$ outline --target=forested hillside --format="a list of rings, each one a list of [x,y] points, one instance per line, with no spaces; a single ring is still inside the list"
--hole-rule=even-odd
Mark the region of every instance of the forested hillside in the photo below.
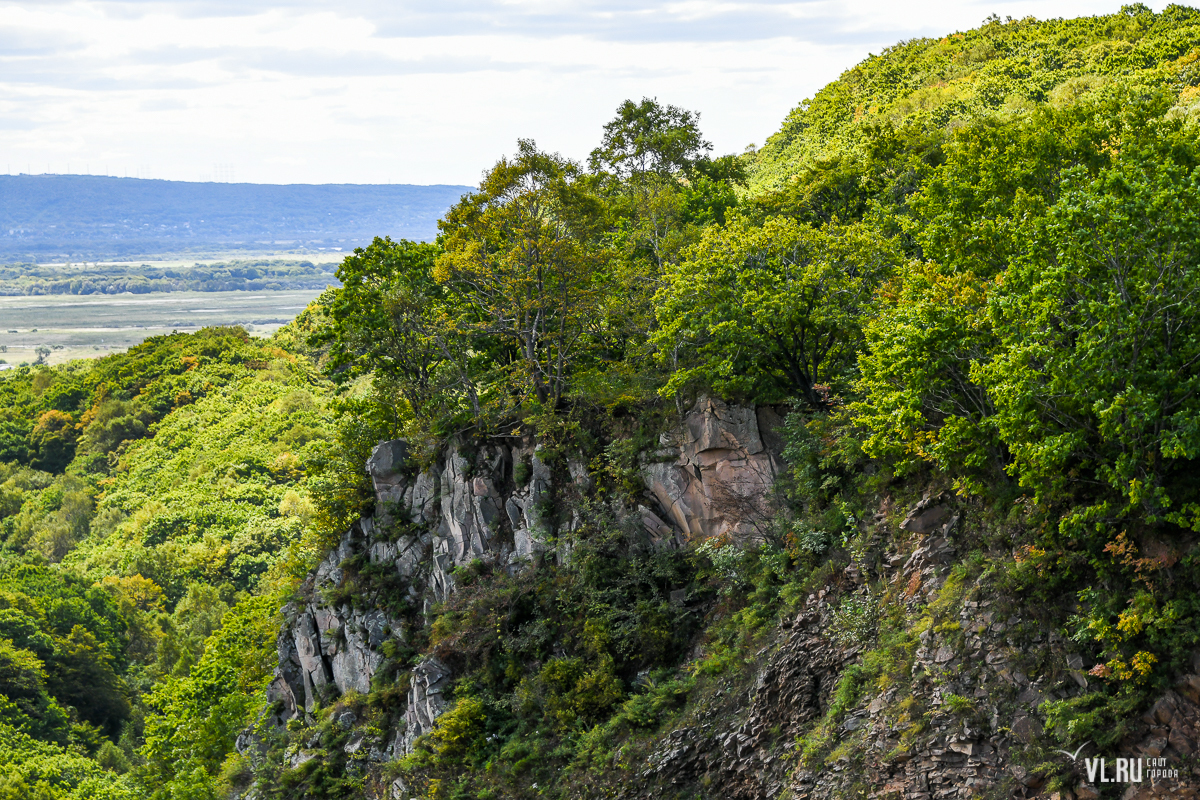
[[[901,44],[860,64],[796,109],[762,151],[714,157],[694,114],[652,99],[622,104],[585,165],[522,141],[441,219],[436,243],[380,238],[344,259],[334,288],[269,341],[226,328],[161,338],[96,362],[9,370],[0,382],[0,798],[692,798],[1195,797],[1200,718],[1200,154],[1200,10],[1133,6],[1109,16],[1076,20],[988,20],[980,29]],[[1090,757],[1161,759],[1167,776],[1135,786],[1097,783],[1066,751]]]
[[[4,377],[0,431],[0,522],[4,647],[2,748],[4,797],[145,797],[128,773],[153,726],[155,706],[188,689],[202,668],[218,669],[219,695],[203,699],[227,704],[228,724],[239,725],[254,703],[254,686],[269,671],[262,654],[274,641],[278,596],[306,559],[303,549],[317,547],[306,471],[326,446],[332,417],[327,390],[305,358],[234,329],[207,329],[198,334],[154,338],[124,354],[53,369],[20,369]],[[220,663],[212,664],[221,642],[232,639]]]

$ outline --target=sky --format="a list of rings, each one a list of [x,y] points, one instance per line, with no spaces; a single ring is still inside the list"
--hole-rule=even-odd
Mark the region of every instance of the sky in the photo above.
[[[583,161],[622,100],[650,97],[700,113],[701,128],[718,155],[761,145],[791,109],[848,68],[897,41],[976,27],[987,17],[1066,17],[1117,12],[1121,0],[1047,0],[898,2],[894,0],[747,0],[579,0],[292,0],[122,0],[0,2],[0,169],[8,173],[91,174],[178,180],[271,183],[394,183],[471,185],[521,138],[532,138],[543,148]],[[1166,2],[1146,3],[1159,12]]]

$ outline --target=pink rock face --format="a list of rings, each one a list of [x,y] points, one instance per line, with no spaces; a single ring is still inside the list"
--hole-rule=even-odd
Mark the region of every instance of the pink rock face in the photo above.
[[[675,458],[645,464],[642,470],[643,481],[684,537],[692,542],[726,534],[739,544],[755,541],[770,512],[768,498],[779,469],[778,454],[765,446],[759,420],[777,422],[779,418],[768,410],[728,405],[719,400],[703,398],[689,414],[676,437],[676,446],[659,454]]]

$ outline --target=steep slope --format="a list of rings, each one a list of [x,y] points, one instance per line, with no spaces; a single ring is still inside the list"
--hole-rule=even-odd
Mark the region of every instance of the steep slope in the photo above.
[[[331,425],[323,388],[304,359],[235,328],[153,338],[125,353],[56,367],[16,368],[0,379],[0,798],[147,798],[154,769],[148,764],[183,723],[188,751],[220,762],[239,728],[255,717],[270,669],[264,658],[273,646],[280,592],[290,587],[289,564],[308,561],[298,552],[311,547],[314,510],[306,490],[306,467],[323,446]],[[170,733],[157,721],[164,712],[171,716]]]
[[[849,523],[825,558],[788,567],[782,552],[762,540],[779,462],[780,420],[773,411],[704,401],[663,438],[672,444],[641,457],[642,497],[597,499],[597,484],[578,459],[548,466],[535,447],[453,447],[423,472],[407,461],[404,442],[381,443],[368,465],[383,513],[357,522],[309,577],[285,614],[269,711],[237,743],[252,767],[240,797],[792,798],[1072,797],[1087,800],[1115,788],[1088,778],[1084,763],[1062,758],[1047,730],[1066,706],[1086,697],[1096,666],[1089,649],[1062,636],[1053,616],[1023,604],[1024,584],[1038,580],[1036,568],[1005,549],[1031,520],[980,505],[913,482],[877,484],[872,517]],[[575,639],[567,595],[557,594],[558,619],[515,605],[502,588],[573,582],[591,567],[598,518],[612,514],[631,522],[620,534],[632,547],[673,557],[689,549],[688,536],[724,518],[694,555],[716,569],[676,572],[656,591],[686,644],[673,653],[617,655],[614,696],[597,695],[596,645]],[[1123,798],[1196,798],[1200,706],[1200,653],[1197,649],[1189,671],[1145,713],[1132,707],[1115,731],[1081,730],[1075,745],[1092,758],[1103,735],[1110,773],[1118,758],[1142,761],[1143,781],[1118,786]],[[522,464],[533,464],[527,485],[512,481]],[[1195,552],[1189,550],[1179,577],[1194,571]],[[662,492],[695,481],[693,491]],[[545,649],[524,649],[540,636]]]
[[[1085,20],[999,23],[939,42],[911,42],[865,63],[800,109],[754,161],[751,187],[727,221],[688,231],[688,244],[662,260],[624,261],[591,240],[578,241],[659,288],[643,311],[660,326],[639,339],[663,358],[653,367],[631,346],[618,370],[567,375],[562,404],[549,404],[512,373],[429,350],[406,374],[374,334],[441,344],[517,359],[480,332],[501,331],[494,280],[520,240],[467,214],[449,254],[403,251],[357,264],[373,280],[369,304],[405,314],[349,331],[346,364],[369,351],[379,391],[408,390],[414,439],[382,444],[372,463],[377,510],[354,523],[288,606],[269,709],[240,737],[242,797],[1003,798],[1196,797],[1200,696],[1199,528],[1200,362],[1200,226],[1192,64],[1200,53],[1197,11],[1130,6],[1117,15]],[[427,418],[417,410],[430,369],[452,377]],[[454,308],[461,326],[442,327],[413,309],[422,301]],[[614,358],[601,332],[579,330],[596,363]],[[612,288],[574,273],[582,295]],[[684,182],[661,174],[629,191]],[[640,383],[653,388],[637,398],[612,389]]]

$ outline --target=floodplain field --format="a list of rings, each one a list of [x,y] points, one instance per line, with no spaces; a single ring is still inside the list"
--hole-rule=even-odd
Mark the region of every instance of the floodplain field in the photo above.
[[[85,295],[0,296],[0,361],[0,368],[36,362],[39,347],[51,349],[43,363],[56,364],[80,358],[97,357],[126,350],[153,336],[178,332],[191,332],[212,325],[242,325],[254,336],[267,336],[291,320],[322,292],[311,290],[269,291],[167,292],[143,294]]]

